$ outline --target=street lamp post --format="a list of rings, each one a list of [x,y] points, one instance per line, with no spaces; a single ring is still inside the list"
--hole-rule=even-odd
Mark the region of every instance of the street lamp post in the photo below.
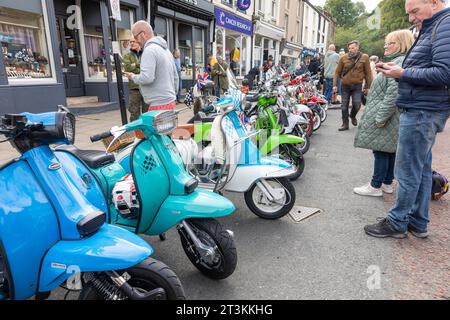
[[[113,0],[109,0],[108,3],[108,11],[110,19],[111,33],[113,52],[115,67],[116,71],[116,75],[118,90],[119,103],[121,115],[122,124],[124,125],[128,123],[127,119],[126,104],[124,92],[124,86],[122,74],[122,70],[119,52],[120,48],[117,41],[117,33],[116,18],[113,12]],[[120,6],[118,14],[120,15]]]

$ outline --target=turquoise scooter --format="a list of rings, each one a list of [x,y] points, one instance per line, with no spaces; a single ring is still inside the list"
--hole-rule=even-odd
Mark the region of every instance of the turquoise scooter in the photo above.
[[[215,218],[226,216],[232,213],[236,208],[228,199],[209,191],[198,188],[198,181],[187,172],[179,154],[168,134],[176,128],[177,116],[173,111],[152,111],[144,114],[137,120],[121,127],[114,127],[109,131],[91,137],[92,142],[98,141],[113,136],[110,146],[127,132],[140,130],[144,136],[133,148],[129,156],[129,171],[116,161],[114,155],[100,151],[80,150],[73,146],[58,148],[56,152],[57,157],[63,157],[68,152],[76,156],[87,164],[99,180],[108,197],[111,214],[110,222],[133,232],[150,236],[160,236],[173,227],[177,227],[183,248],[189,259],[202,273],[213,279],[225,279],[234,272],[237,262],[237,255],[232,232],[225,229]]]

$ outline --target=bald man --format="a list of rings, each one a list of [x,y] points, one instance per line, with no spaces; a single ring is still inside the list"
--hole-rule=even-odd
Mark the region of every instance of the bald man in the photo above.
[[[169,51],[167,43],[162,37],[154,36],[153,30],[148,22],[141,20],[134,24],[131,31],[134,38],[143,49],[139,74],[127,73],[127,77],[135,83],[139,85],[140,91],[144,99],[145,103],[149,105],[149,111],[154,110],[173,110],[176,105],[176,96],[179,78],[173,58],[172,53]]]
[[[336,48],[334,44],[331,44],[329,47],[325,57],[324,66],[325,89],[325,95],[328,102],[331,103],[332,96],[333,92],[333,80],[336,69],[340,59],[339,54],[336,53]]]

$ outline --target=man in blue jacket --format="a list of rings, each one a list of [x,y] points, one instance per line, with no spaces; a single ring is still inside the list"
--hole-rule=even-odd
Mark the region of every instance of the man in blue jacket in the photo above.
[[[395,169],[395,174],[398,184],[396,203],[385,218],[376,224],[365,226],[365,232],[369,235],[382,238],[386,237],[405,238],[409,230],[415,237],[424,238],[428,236],[427,228],[429,221],[429,206],[432,184],[432,149],[437,133],[443,131],[450,114],[450,59],[448,55],[450,51],[450,8],[446,8],[447,0],[406,0],[405,8],[410,20],[420,31],[419,36],[405,59],[402,67],[389,63],[378,63],[376,69],[388,77],[398,79],[399,83],[399,95],[396,103],[401,112],[400,119],[399,139]]]

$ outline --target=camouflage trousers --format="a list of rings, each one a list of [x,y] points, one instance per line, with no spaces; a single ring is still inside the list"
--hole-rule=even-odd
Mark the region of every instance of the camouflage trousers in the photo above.
[[[132,89],[130,90],[129,91],[129,101],[128,110],[130,113],[130,121],[134,121],[138,119],[141,114],[147,112],[148,110],[148,105],[144,102],[143,98],[138,89]]]

